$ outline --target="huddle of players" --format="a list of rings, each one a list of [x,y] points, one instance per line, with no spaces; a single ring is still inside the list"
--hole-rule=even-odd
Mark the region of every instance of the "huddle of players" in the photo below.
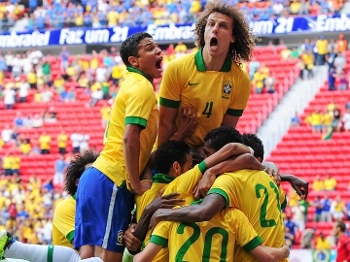
[[[76,200],[75,226],[62,235],[75,246],[84,261],[100,261],[109,262],[122,261],[125,244],[131,252],[139,251],[142,241],[147,244],[133,260],[143,261],[278,261],[288,256],[289,250],[284,244],[284,235],[281,206],[285,198],[271,178],[262,169],[261,164],[253,155],[263,158],[263,148],[247,142],[256,139],[253,135],[245,136],[248,147],[244,145],[242,136],[234,129],[247,104],[250,92],[249,78],[239,65],[241,61],[246,61],[250,59],[255,39],[241,13],[234,7],[217,1],[208,3],[204,12],[196,24],[195,33],[198,51],[170,62],[165,70],[160,89],[159,109],[152,82],[162,76],[161,64],[162,58],[161,50],[148,33],[136,33],[122,43],[120,53],[128,72],[115,101],[104,136],[104,148],[91,166],[84,171],[72,200]],[[188,153],[188,145],[193,148],[203,147],[205,159],[189,170],[192,161]],[[137,225],[132,226],[124,233],[130,222],[135,200],[136,206]],[[307,184],[295,178],[291,183],[300,193],[300,187],[307,191]],[[157,135],[159,147],[151,157]],[[155,168],[159,172],[153,177],[148,171]],[[152,237],[148,231],[148,223],[154,228]],[[192,205],[195,196],[203,200]],[[158,195],[164,186],[163,197]]]

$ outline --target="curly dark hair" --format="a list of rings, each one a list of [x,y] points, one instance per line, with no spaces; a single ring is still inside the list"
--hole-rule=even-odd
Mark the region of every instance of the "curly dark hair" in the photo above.
[[[243,144],[243,138],[241,134],[236,129],[231,126],[222,126],[212,130],[205,136],[204,141],[205,145],[206,145],[217,151],[219,150],[227,144],[232,143],[239,143]]]
[[[249,61],[251,60],[253,48],[255,44],[259,39],[254,35],[248,23],[245,19],[243,13],[238,10],[235,6],[228,5],[219,1],[211,1],[206,4],[204,11],[201,16],[196,23],[194,31],[196,43],[197,47],[201,48],[205,46],[204,33],[208,18],[211,14],[217,12],[228,16],[232,18],[233,22],[233,28],[232,35],[234,38],[234,43],[231,43],[228,54],[232,61],[240,65],[242,61]]]
[[[98,154],[93,151],[88,150],[86,151],[85,151],[83,155],[76,155],[73,160],[72,159],[69,166],[67,169],[67,173],[65,181],[65,189],[68,193],[69,195],[73,196],[76,192],[77,191],[76,180],[80,178],[85,170],[85,166],[88,164],[92,164],[97,158]]]
[[[254,156],[257,158],[261,158],[261,162],[264,158],[264,149],[263,142],[254,134],[244,133],[243,136],[243,140],[245,145],[251,147],[254,151]]]

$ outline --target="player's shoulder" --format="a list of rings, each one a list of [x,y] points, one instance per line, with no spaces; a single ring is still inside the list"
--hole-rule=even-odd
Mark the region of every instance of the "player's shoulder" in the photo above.
[[[190,53],[174,59],[168,62],[166,69],[167,68],[166,70],[180,68],[188,67],[190,63],[191,64],[195,65],[195,61],[194,59],[195,53]]]
[[[243,80],[249,80],[249,76],[246,71],[242,68],[242,66],[238,64],[233,62],[231,66],[231,73],[236,77],[241,77],[238,79]]]
[[[60,210],[64,211],[68,209],[69,208],[75,208],[76,204],[76,202],[73,197],[70,196],[66,198],[65,199],[58,203],[55,209],[55,211],[62,211]]]

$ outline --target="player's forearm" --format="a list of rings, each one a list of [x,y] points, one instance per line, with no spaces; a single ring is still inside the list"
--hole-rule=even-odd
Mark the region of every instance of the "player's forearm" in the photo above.
[[[281,182],[290,182],[294,176],[290,174],[284,174],[282,175],[281,173],[280,178],[281,176]]]
[[[157,217],[159,221],[166,221],[185,222],[189,223],[194,222],[198,222],[210,220],[211,219],[205,216],[205,212],[202,212],[202,209],[200,205],[192,205],[194,206],[185,207],[177,209],[158,209],[157,212]]]
[[[208,168],[212,167],[217,164],[229,158],[229,157],[236,156],[241,154],[250,153],[250,149],[246,146],[242,144],[238,143],[229,143],[219,150],[204,160]]]
[[[174,134],[174,128],[172,123],[169,124],[168,121],[161,121],[160,119],[160,122],[158,130],[158,145],[164,144],[163,143],[168,141]]]
[[[252,255],[254,255],[259,261],[264,262],[276,262],[283,258],[288,257],[289,255],[289,248],[286,246],[281,247],[283,248],[276,248],[264,246],[259,246],[252,251],[251,250]]]
[[[140,143],[140,137],[136,135],[132,136],[126,136],[124,139],[124,153],[126,169],[128,177],[129,177],[131,189],[132,193],[136,195],[141,195],[142,193],[142,189],[140,181],[139,172],[139,165]]]
[[[234,159],[224,160],[226,161],[221,162],[210,168],[209,172],[213,174],[217,175],[228,172],[232,172],[244,169],[261,170],[262,170],[262,166],[260,162],[252,155],[249,153],[250,154],[245,154],[241,155]]]
[[[145,238],[147,234],[149,227],[150,221],[154,212],[154,210],[151,210],[146,208],[141,216],[139,221],[136,226],[134,230],[133,235],[142,242]],[[137,253],[136,251],[134,254]]]

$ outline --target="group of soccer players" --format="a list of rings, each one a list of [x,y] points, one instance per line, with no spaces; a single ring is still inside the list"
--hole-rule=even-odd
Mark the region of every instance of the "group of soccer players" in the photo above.
[[[67,188],[71,196],[63,206],[56,209],[54,221],[54,246],[39,246],[27,245],[14,241],[6,231],[0,232],[0,256],[25,259],[38,262],[45,261],[60,262],[91,261],[122,262],[125,245],[135,255],[134,261],[285,261],[289,253],[288,247],[284,245],[284,229],[281,208],[285,201],[285,196],[279,187],[280,177],[274,172],[276,184],[268,174],[262,171],[263,147],[260,140],[253,134],[241,135],[235,127],[247,104],[250,92],[249,78],[239,65],[243,61],[250,61],[255,40],[242,14],[235,7],[216,1],[209,2],[196,24],[195,33],[198,51],[169,62],[162,78],[158,104],[153,85],[153,80],[162,76],[162,51],[148,33],[136,33],[124,41],[120,48],[121,57],[128,71],[114,104],[104,136],[104,148],[97,157],[79,156],[72,165],[79,163],[79,168],[68,170]],[[281,180],[289,181],[298,192],[307,196],[308,184],[304,181],[287,175]],[[135,201],[136,205],[136,223],[130,224]],[[71,243],[79,253],[70,248]],[[89,161],[82,161],[86,157]]]

